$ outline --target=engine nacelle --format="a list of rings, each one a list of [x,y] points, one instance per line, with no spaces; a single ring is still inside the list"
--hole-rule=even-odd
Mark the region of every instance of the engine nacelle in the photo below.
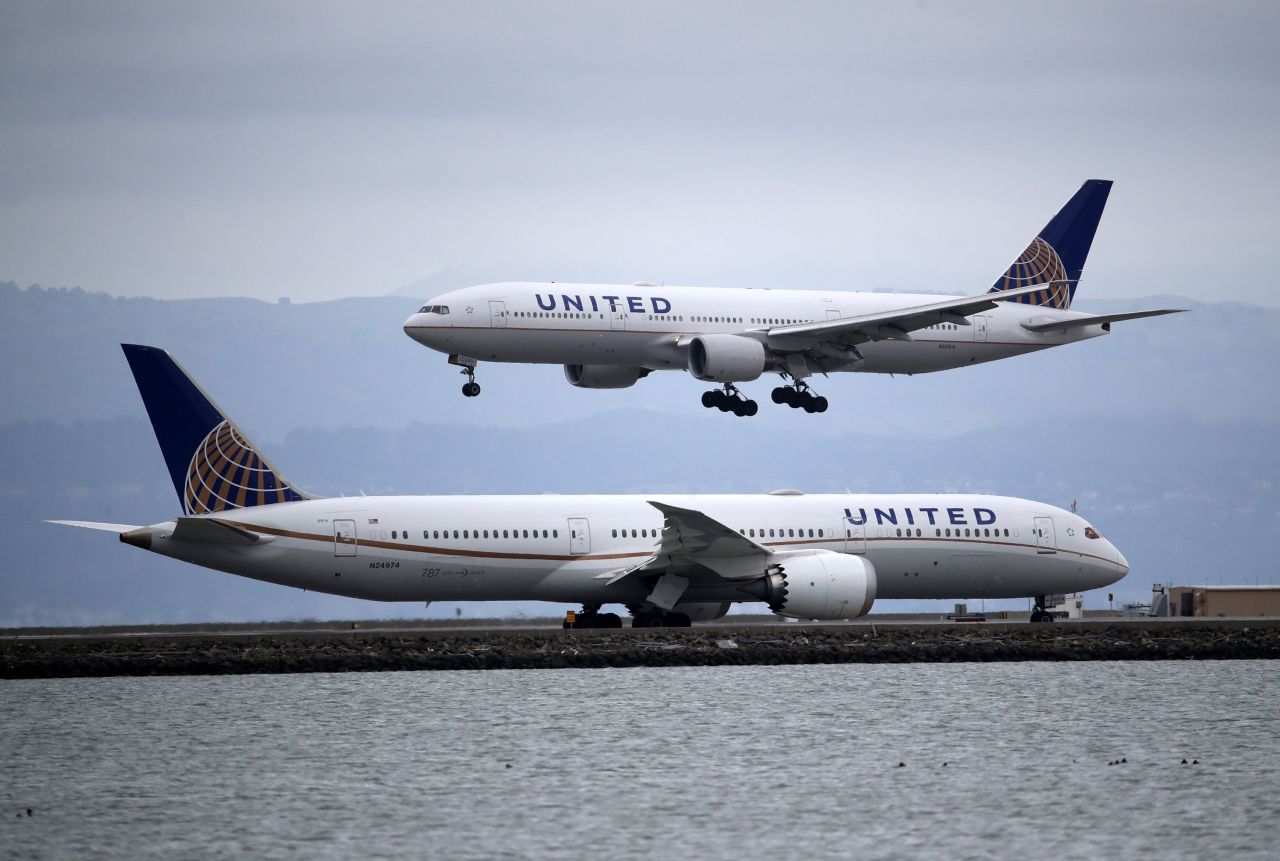
[[[691,375],[700,380],[711,382],[745,382],[757,379],[765,370],[767,359],[763,344],[751,338],[735,335],[714,334],[697,336],[690,342],[688,350],[688,367]]]
[[[875,600],[877,583],[874,567],[870,561],[860,556],[843,554],[825,550],[789,553],[780,560],[780,570],[767,575],[767,598],[771,610],[780,615],[797,618],[832,620],[855,618],[867,614]]]
[[[564,368],[565,378],[575,387],[594,389],[617,389],[631,387],[642,377],[648,374],[648,369],[631,366],[565,364]]]

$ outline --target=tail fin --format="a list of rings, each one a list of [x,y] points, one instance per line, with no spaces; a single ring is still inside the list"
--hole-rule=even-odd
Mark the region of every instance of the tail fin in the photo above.
[[[1017,298],[1011,301],[1066,309],[1070,306],[1112,185],[1111,180],[1088,180],[1032,241],[1022,254],[997,281],[990,292],[997,292],[1044,283],[1045,290]]]
[[[311,498],[295,489],[186,373],[167,352],[152,347],[126,344],[122,346],[143,400],[185,514],[200,514]]]

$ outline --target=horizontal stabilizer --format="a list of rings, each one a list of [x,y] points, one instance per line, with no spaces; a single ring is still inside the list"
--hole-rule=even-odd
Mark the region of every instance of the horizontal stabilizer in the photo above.
[[[1184,312],[1188,309],[1159,309],[1143,311],[1055,320],[1034,319],[1022,324],[1023,328],[1033,332],[1056,331],[1105,324],[1127,320],[1144,318]]]
[[[45,522],[50,524],[71,526],[81,528],[110,532],[117,534],[121,534],[139,528],[133,525],[84,521],[66,520],[46,520]]]
[[[172,536],[176,540],[198,541],[227,544],[253,545],[273,540],[273,538],[255,533],[240,526],[223,520],[206,517],[178,517]]]

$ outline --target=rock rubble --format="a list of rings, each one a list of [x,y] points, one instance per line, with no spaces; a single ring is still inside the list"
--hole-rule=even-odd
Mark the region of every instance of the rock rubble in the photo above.
[[[976,626],[933,625],[698,628],[679,630],[479,630],[401,634],[366,632],[320,635],[276,635],[12,640],[0,641],[0,678],[32,678],[428,670],[452,670],[935,662],[1280,659],[1280,625],[1237,623],[1186,624],[1083,624]]]

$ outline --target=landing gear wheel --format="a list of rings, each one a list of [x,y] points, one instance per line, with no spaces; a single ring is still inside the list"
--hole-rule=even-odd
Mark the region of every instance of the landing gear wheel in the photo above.
[[[771,393],[771,397],[774,403],[783,404],[796,409],[802,409],[808,413],[821,413],[826,411],[829,405],[826,398],[815,394],[802,380],[796,380],[793,386],[778,386]]]
[[[459,356],[451,355],[449,358],[449,364],[460,365],[462,368],[461,373],[466,376],[467,381],[462,388],[462,393],[467,397],[474,397],[478,396],[481,390],[480,386],[475,381],[475,364],[474,360],[463,360]]]
[[[1034,596],[1033,610],[1029,620],[1032,623],[1050,623],[1054,621],[1054,616],[1046,610],[1047,596]]]
[[[621,618],[617,614],[611,613],[583,612],[577,614],[572,624],[567,621],[563,624],[565,628],[584,629],[601,629],[622,628]]]
[[[679,612],[669,612],[658,609],[648,611],[633,612],[632,628],[688,628],[692,626],[691,618],[687,614]]]
[[[713,390],[704,392],[701,398],[702,403],[705,408],[716,408],[723,412],[731,412],[740,417],[757,415],[758,405],[755,401],[745,398],[732,383],[727,383],[723,390]]]

